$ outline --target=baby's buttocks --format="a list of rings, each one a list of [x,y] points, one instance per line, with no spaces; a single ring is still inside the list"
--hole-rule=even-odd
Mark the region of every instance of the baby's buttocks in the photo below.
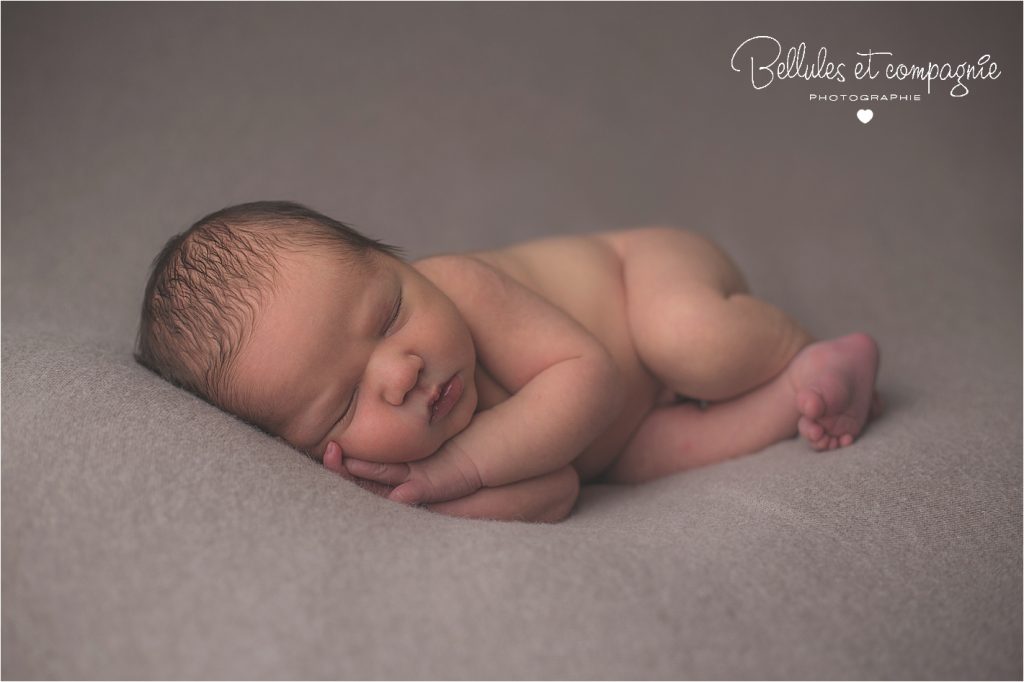
[[[629,437],[658,399],[662,386],[640,362],[633,343],[628,317],[628,303],[622,276],[622,262],[614,246],[614,235],[559,237],[529,242],[498,250],[472,254],[516,280],[574,318],[604,344],[622,373],[626,393],[623,412],[574,464],[584,480],[591,479],[603,471],[625,445]]]

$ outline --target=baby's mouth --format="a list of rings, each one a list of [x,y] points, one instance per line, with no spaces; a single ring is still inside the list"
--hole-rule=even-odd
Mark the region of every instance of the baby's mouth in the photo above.
[[[432,424],[435,420],[442,419],[448,414],[461,397],[463,390],[463,383],[460,377],[456,374],[446,382],[436,389],[428,405],[428,423]]]

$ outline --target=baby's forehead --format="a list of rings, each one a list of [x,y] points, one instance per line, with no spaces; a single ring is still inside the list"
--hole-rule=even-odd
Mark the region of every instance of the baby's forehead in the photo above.
[[[277,270],[286,274],[296,271],[311,273],[323,278],[350,280],[354,283],[362,281],[371,281],[387,274],[389,257],[371,252],[361,253],[345,249],[321,247],[317,248],[307,248],[285,247],[277,255]]]
[[[373,257],[369,255],[352,258],[322,251],[294,251],[281,258],[275,285],[260,310],[260,319],[270,316],[287,316],[297,308],[317,309],[344,317],[361,317],[393,297],[394,290],[399,286],[401,263],[385,256]]]

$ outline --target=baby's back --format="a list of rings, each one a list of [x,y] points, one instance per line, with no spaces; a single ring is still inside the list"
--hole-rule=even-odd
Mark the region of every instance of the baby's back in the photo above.
[[[575,464],[585,480],[602,470],[625,445],[632,432],[655,403],[661,391],[661,385],[640,362],[633,343],[628,318],[628,303],[622,276],[622,263],[618,247],[618,233],[604,233],[596,235],[557,237],[527,242],[496,250],[470,254],[498,269],[575,319],[603,343],[622,372],[626,393],[623,413]]]
[[[622,282],[622,266],[618,255],[606,241],[597,236],[559,237],[528,242],[492,251],[471,254],[490,264],[541,296],[577,320],[599,339],[617,356],[616,350],[628,351],[632,347],[626,315],[625,291]]]

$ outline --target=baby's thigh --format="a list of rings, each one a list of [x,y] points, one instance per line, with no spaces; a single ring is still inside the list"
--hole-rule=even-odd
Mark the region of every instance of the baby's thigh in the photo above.
[[[714,352],[723,335],[731,331],[730,321],[733,316],[727,301],[730,295],[748,292],[746,281],[738,268],[723,250],[708,238],[693,232],[670,228],[647,228],[616,233],[611,238],[620,255],[630,331],[641,357],[664,380],[669,379],[663,373],[676,374],[673,370],[681,354],[703,355],[703,351]]]
[[[721,384],[729,369],[742,354],[734,346],[747,330],[746,312],[734,304],[733,294],[744,294],[749,290],[742,274],[725,252],[708,238],[692,232],[668,228],[649,228],[613,234],[611,238],[621,256],[630,334],[638,355],[646,367],[666,385],[678,393],[708,399],[719,399],[734,392],[731,386]]]
[[[726,252],[708,237],[692,231],[669,227],[651,227],[607,233],[601,236],[620,254],[625,284],[634,301],[641,303],[654,297],[686,295],[692,292],[714,291],[726,296],[731,294],[748,292],[747,283],[739,269]]]

